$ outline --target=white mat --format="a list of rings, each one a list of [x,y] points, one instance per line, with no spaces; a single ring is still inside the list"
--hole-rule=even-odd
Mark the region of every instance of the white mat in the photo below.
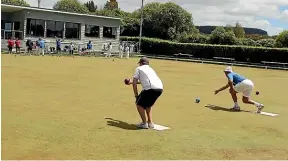
[[[170,129],[171,128],[160,125],[154,124],[154,126],[153,130],[161,131]]]
[[[266,112],[261,112],[260,114],[274,117],[280,115],[278,114],[270,113]]]

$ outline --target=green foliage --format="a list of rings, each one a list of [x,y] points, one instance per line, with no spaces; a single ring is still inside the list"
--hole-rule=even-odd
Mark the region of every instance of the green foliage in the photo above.
[[[265,39],[270,38],[269,36],[256,34],[252,34],[248,35],[245,35],[245,38],[249,38],[255,40],[253,41],[257,41],[261,39]]]
[[[287,47],[288,49],[288,30],[284,30],[286,31],[281,32],[278,36],[276,40],[276,45],[280,47]]]
[[[186,32],[184,35],[183,33],[180,37],[179,42],[184,43],[197,43],[206,44],[208,41],[208,37],[204,35],[200,34],[191,34],[187,35]]]
[[[231,45],[235,45],[237,40],[233,31],[227,31],[226,33],[225,31],[224,38],[224,39],[222,43],[221,44]]]
[[[237,22],[234,29],[233,28],[234,33],[237,38],[244,38],[245,36],[245,30],[244,29],[239,22]]]
[[[22,6],[29,7],[30,5],[24,0],[1,0],[1,3],[11,5]]]
[[[260,46],[259,42],[258,44],[257,41],[252,40],[254,39],[248,38],[241,38],[243,39],[238,39],[239,42],[238,45],[253,46]]]
[[[189,33],[198,32],[200,31],[196,30],[193,24],[192,19],[192,15],[177,4],[171,2],[162,4],[163,3],[159,3],[155,2],[153,3],[149,3],[144,6],[143,11],[144,12],[143,19],[143,35],[149,37],[154,37],[171,40],[179,38],[180,34],[184,32]],[[133,13],[136,17],[140,19],[141,15],[141,11],[140,9]]]
[[[214,44],[220,44],[231,45],[236,44],[236,38],[233,32],[233,31],[229,30],[231,31],[225,31],[225,28],[223,27],[216,27],[216,28],[211,34],[209,39],[209,43]]]
[[[275,47],[275,45],[276,41],[274,39],[270,38],[271,39],[262,39],[257,41],[257,43],[264,47]]]
[[[91,12],[95,12],[97,9],[98,8],[96,4],[95,5],[93,0],[91,0],[83,4],[86,6],[90,13]]]
[[[230,57],[235,58],[236,61],[246,61],[248,57],[251,62],[258,63],[262,61],[269,61],[288,62],[288,49],[284,48],[276,48],[258,47],[254,47],[234,45],[217,45],[207,44],[185,43],[178,43],[170,41],[152,38],[142,38],[142,46],[141,46],[143,53],[157,55],[168,55],[172,56],[177,53],[183,53],[192,54],[196,57],[201,58],[211,59],[214,57]],[[121,41],[137,41],[140,39],[137,37],[121,37]]]
[[[228,31],[233,31],[234,30],[233,26],[232,26],[228,24],[227,26],[226,24],[225,30]]]
[[[118,4],[117,0],[110,0],[109,2],[108,0],[104,6],[104,9],[109,10],[118,9]]]
[[[54,10],[69,12],[80,13],[87,13],[89,12],[88,8],[83,5],[77,0],[59,0],[53,7]]]

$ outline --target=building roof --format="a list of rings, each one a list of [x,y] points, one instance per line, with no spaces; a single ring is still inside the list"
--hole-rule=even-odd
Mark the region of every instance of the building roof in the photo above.
[[[58,11],[51,9],[44,8],[30,7],[18,6],[5,4],[1,4],[1,12],[13,12],[22,10],[26,9],[28,10],[32,10],[46,12],[58,13],[65,14],[81,16],[94,17],[98,18],[111,19],[120,20],[120,18],[111,17],[103,16],[93,15],[87,14],[75,13],[62,11]]]

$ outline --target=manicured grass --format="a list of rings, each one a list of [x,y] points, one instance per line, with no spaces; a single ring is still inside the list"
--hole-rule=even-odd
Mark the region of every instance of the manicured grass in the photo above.
[[[223,73],[224,66],[191,63],[159,60],[151,60],[151,64],[163,81],[164,85],[164,92],[154,107],[154,121],[159,124],[169,126],[170,130],[160,132],[152,130],[137,130],[133,124],[140,122],[134,103],[134,97],[131,86],[125,86],[123,80],[133,74],[138,59],[133,58],[128,60],[81,57],[22,56],[2,55],[2,159],[57,159],[61,160],[76,159],[212,159],[288,159],[288,110],[287,105],[288,71],[278,71],[235,67],[234,70],[253,80],[255,84],[255,90],[259,91],[260,95],[253,94],[254,99],[266,105],[264,111],[269,112],[280,113],[280,117],[272,117],[243,112],[231,112],[206,108],[205,105],[210,104],[217,105],[228,109],[234,105],[227,91],[215,96],[212,92],[226,83],[226,79]],[[240,103],[243,110],[255,111],[255,108]],[[197,96],[202,100],[199,104],[194,103]],[[119,121],[108,120],[103,117],[109,117]]]

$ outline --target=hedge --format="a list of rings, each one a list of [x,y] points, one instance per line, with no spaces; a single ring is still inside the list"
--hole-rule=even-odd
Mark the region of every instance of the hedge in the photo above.
[[[207,44],[185,43],[179,43],[160,39],[150,38],[143,37],[141,43],[142,52],[146,54],[161,55],[173,56],[174,54],[179,53],[191,54],[195,57],[200,58],[212,59],[214,57],[226,57],[233,58],[237,61],[245,61],[249,60],[251,62],[255,63],[259,63],[262,61],[285,62],[288,63],[288,48],[278,48],[256,47],[247,46],[227,45],[217,45]],[[120,37],[121,41],[139,41],[139,37]]]

